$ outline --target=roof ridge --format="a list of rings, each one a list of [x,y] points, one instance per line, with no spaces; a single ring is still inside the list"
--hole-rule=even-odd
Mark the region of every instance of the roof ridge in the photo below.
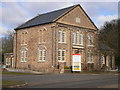
[[[46,13],[40,14],[40,17],[42,15],[48,14],[53,12],[57,12],[57,11],[63,10],[68,8],[76,6],[76,5],[73,5],[65,8],[61,8],[61,9],[53,10],[54,11],[46,12]],[[78,5],[78,4],[77,4]],[[38,16],[39,16],[39,15]]]
[[[58,17],[60,17],[67,13],[67,12],[74,8],[74,7],[77,6],[78,4],[77,5],[72,5],[73,6],[65,7],[65,8],[57,9],[57,10],[50,11],[51,12],[43,13],[43,14],[39,14],[35,16],[36,16],[25,22],[25,23],[23,23],[23,24],[15,28],[16,31],[17,29],[21,29],[25,27],[29,27],[29,25],[25,26],[26,24],[29,24],[33,20],[40,17],[43,17],[46,16],[47,14],[57,13],[57,12],[65,11],[64,13],[59,16],[48,22],[53,22],[58,19]],[[38,25],[37,23],[36,25]],[[32,26],[34,26],[33,24]],[[66,10],[66,11],[65,10]]]
[[[52,21],[56,21],[63,16],[72,10],[77,6],[80,4],[76,4],[76,5],[71,6],[71,8],[69,7],[71,9],[68,10],[64,13],[54,20]],[[72,8],[72,7],[73,7],[74,8]]]
[[[16,29],[28,23],[35,18],[39,16],[40,15],[37,15],[32,18],[26,21],[26,22],[15,28]]]

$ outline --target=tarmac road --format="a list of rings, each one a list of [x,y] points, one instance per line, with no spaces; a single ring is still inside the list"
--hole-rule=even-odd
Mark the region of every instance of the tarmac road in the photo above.
[[[7,75],[3,76],[3,80],[17,80],[21,81],[28,82],[28,86],[21,87],[24,88],[118,88],[118,75],[114,74],[53,74],[51,75],[21,75],[11,76]]]

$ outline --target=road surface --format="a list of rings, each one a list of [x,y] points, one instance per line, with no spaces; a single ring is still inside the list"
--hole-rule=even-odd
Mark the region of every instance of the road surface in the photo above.
[[[51,75],[13,75],[15,76],[9,75],[5,75],[3,76],[3,80],[16,80],[21,81],[28,82],[28,85],[21,88],[118,88],[118,75],[116,74],[53,74]]]

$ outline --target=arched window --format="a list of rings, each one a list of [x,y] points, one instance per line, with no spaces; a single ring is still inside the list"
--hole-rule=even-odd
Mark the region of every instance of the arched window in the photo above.
[[[72,32],[72,43],[78,45],[83,45],[83,34],[78,32],[79,31],[75,32]]]
[[[93,61],[93,52],[89,51],[88,52],[88,63],[92,63]]]
[[[23,45],[27,45],[27,34],[28,32],[27,31],[23,31],[21,34],[21,44]]]
[[[39,31],[39,41],[40,45],[41,43],[45,43],[46,41],[46,39],[44,38],[46,34],[47,29],[45,27],[40,30]]]
[[[101,57],[101,60],[102,64],[105,64],[105,58],[103,54]]]
[[[22,48],[21,53],[21,62],[27,62],[28,52],[27,48]]]
[[[58,49],[58,62],[65,62],[66,60],[66,50],[64,49]]]
[[[46,59],[46,48],[40,48],[39,51],[39,57],[38,61],[40,62],[44,62]]]
[[[93,45],[93,36],[89,34],[88,35],[88,45]]]
[[[66,43],[66,31],[58,31],[58,43]]]
[[[76,32],[76,44],[79,44],[79,32]]]
[[[6,65],[10,65],[10,63],[9,58],[6,58]]]
[[[75,32],[72,32],[72,43],[75,44],[75,43],[76,37],[75,39],[76,35],[75,37]]]
[[[79,44],[82,45],[83,45],[83,34],[80,34],[79,39]]]

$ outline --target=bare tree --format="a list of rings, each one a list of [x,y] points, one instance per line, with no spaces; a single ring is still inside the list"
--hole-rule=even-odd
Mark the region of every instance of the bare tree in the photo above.
[[[1,59],[3,63],[4,59],[4,53],[9,53],[13,52],[13,32],[11,31],[9,31],[8,34],[0,38],[0,45],[3,45],[1,47],[0,54],[0,58],[3,58]]]
[[[120,26],[118,24],[120,21],[120,19],[115,19],[117,20],[113,20],[109,22],[106,22],[102,27],[99,32],[99,42],[104,44],[108,46],[112,49],[113,49],[115,55],[116,65],[120,65],[120,60],[119,62],[120,56],[118,54],[118,29]]]

